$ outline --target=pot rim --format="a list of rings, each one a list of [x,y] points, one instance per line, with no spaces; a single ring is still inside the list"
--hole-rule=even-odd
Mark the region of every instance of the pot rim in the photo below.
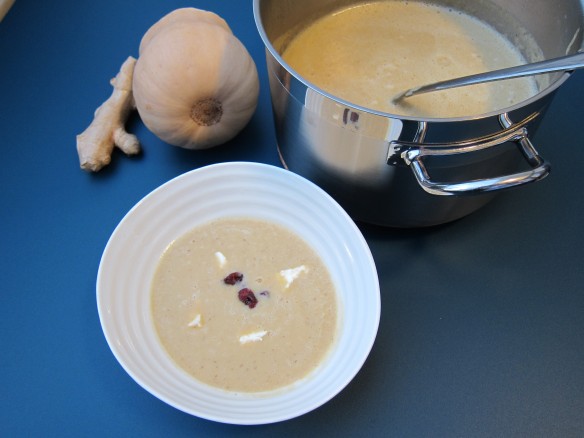
[[[484,119],[511,112],[537,101],[558,89],[571,75],[571,71],[564,72],[560,77],[544,89],[527,99],[510,106],[489,112],[476,115],[444,118],[434,117],[417,117],[385,112],[358,105],[327,92],[309,81],[302,76],[287,63],[280,55],[274,47],[268,37],[264,28],[260,11],[260,4],[261,0],[253,0],[253,13],[256,27],[265,46],[270,53],[277,61],[282,66],[298,81],[308,88],[313,90],[327,98],[350,108],[363,112],[387,118],[397,119],[416,122],[445,123]]]

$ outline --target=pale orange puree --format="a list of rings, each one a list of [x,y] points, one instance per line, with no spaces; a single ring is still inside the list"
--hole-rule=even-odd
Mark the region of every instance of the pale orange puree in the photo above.
[[[416,2],[378,1],[348,8],[315,21],[291,40],[284,49],[283,58],[291,67],[315,85],[332,94],[358,105],[381,111],[403,115],[427,117],[453,117],[477,115],[504,108],[528,98],[538,92],[534,78],[522,78],[443,91],[412,97],[397,105],[392,102],[393,97],[407,89],[438,81],[526,63],[521,53],[497,31],[476,18],[448,8]]]
[[[324,263],[310,246],[290,230],[270,222],[246,218],[226,218],[204,224],[174,241],[162,255],[152,283],[152,314],[160,341],[177,364],[197,379],[207,384],[231,391],[252,392],[267,391],[287,386],[310,374],[325,358],[336,338],[337,328],[337,304],[334,284]],[[252,307],[239,298],[239,290],[250,289],[257,301]],[[225,284],[224,279],[235,271],[244,277],[234,284]]]

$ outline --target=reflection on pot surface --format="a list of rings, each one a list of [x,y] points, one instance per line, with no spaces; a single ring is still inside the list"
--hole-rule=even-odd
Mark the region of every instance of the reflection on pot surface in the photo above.
[[[265,45],[279,152],[285,166],[319,184],[341,203],[355,219],[383,225],[405,227],[434,225],[457,219],[476,210],[489,201],[497,191],[539,180],[547,175],[550,166],[538,155],[530,140],[557,88],[569,77],[569,73],[560,73],[451,90],[411,98],[406,107],[396,108],[386,105],[391,97],[412,86],[465,74],[574,53],[581,47],[583,14],[581,0],[567,0],[551,6],[546,0],[517,0],[510,2],[499,0],[468,1],[444,0],[431,7],[418,3],[387,0],[375,2],[332,0],[310,1],[254,0],[254,12],[259,31]],[[381,46],[382,56],[376,55],[375,37],[385,41],[394,37],[390,47]],[[480,44],[487,40],[499,47],[495,50]],[[314,36],[328,32],[332,37],[328,39]],[[454,39],[462,45],[453,46],[447,42]],[[370,26],[360,26],[360,20],[365,20]],[[304,37],[312,49],[301,43]]]

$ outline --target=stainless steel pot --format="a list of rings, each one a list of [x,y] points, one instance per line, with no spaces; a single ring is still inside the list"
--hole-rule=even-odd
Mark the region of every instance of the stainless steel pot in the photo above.
[[[316,183],[331,194],[355,219],[375,224],[398,227],[419,227],[445,223],[462,217],[485,205],[498,191],[540,180],[550,172],[550,166],[538,154],[530,140],[558,87],[569,77],[570,73],[558,73],[539,78],[537,95],[512,107],[474,117],[431,119],[420,119],[379,112],[352,104],[325,92],[296,73],[280,56],[286,40],[315,19],[334,11],[364,1],[346,0],[254,0],[254,14],[258,30],[265,44],[268,71],[279,153],[284,166]],[[518,48],[531,47],[526,41],[533,40],[542,51],[523,50],[528,62],[577,52],[582,46],[584,23],[582,0],[483,0],[468,2],[461,0],[441,0],[434,3],[451,6],[483,19],[509,38]]]

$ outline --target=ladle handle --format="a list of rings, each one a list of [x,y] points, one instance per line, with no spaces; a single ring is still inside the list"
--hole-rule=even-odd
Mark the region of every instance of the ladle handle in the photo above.
[[[401,143],[393,142],[390,146],[393,150],[397,148],[403,151],[401,155],[407,165],[409,165],[421,187],[430,194],[447,196],[454,195],[473,195],[506,189],[526,184],[540,180],[549,174],[551,168],[549,164],[540,157],[529,139],[525,127],[517,131],[507,132],[497,137],[466,145],[424,145],[413,143]],[[508,175],[453,183],[439,182],[433,182],[422,159],[427,156],[444,156],[465,153],[469,153],[499,145],[511,141],[517,144],[522,154],[532,169]]]
[[[429,92],[443,90],[470,85],[520,77],[535,75],[559,71],[571,71],[577,69],[584,68],[584,52],[576,52],[578,53],[533,63],[477,74],[449,80],[442,81],[413,88],[398,96],[395,100]]]

